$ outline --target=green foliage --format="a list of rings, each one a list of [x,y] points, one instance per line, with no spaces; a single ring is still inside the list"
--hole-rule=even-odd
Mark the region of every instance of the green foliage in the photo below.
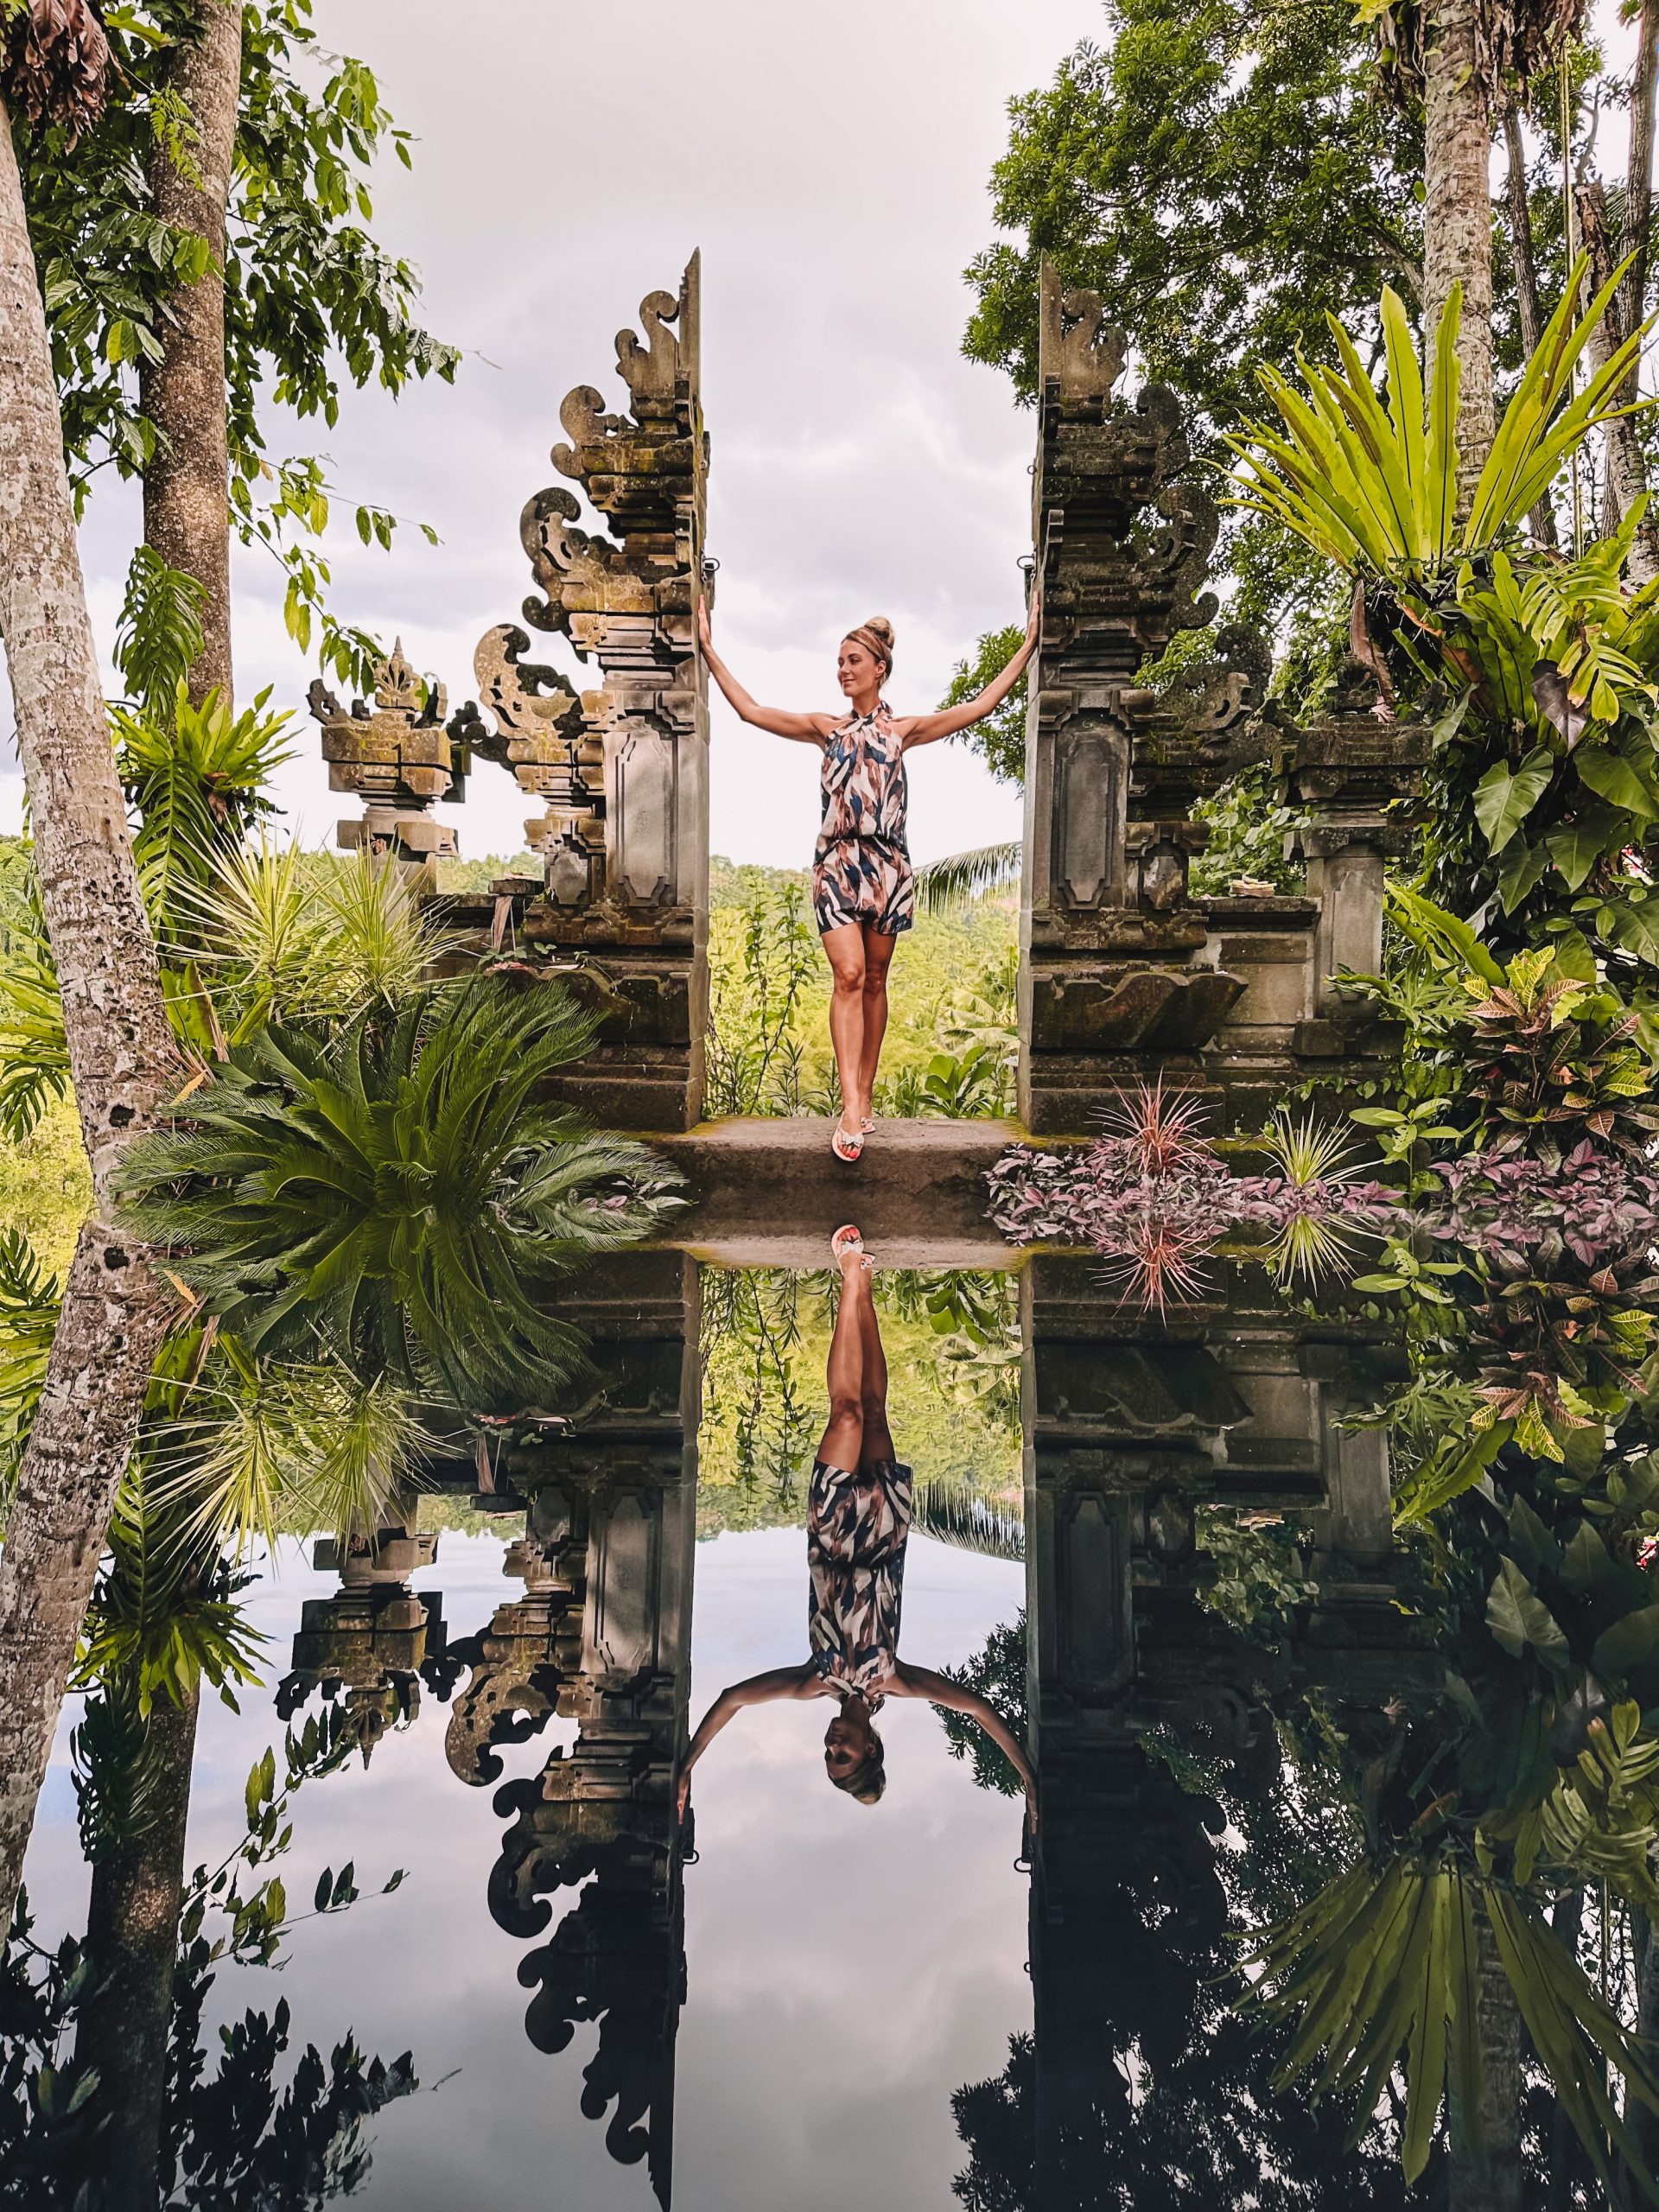
[[[1286,858],[1286,836],[1304,818],[1300,811],[1285,804],[1266,764],[1243,770],[1211,797],[1201,798],[1193,808],[1194,818],[1208,826],[1210,836],[1208,849],[1193,860],[1188,886],[1192,896],[1226,896],[1236,879],[1269,883],[1276,892],[1300,896],[1305,890],[1305,865]]]
[[[1442,315],[1427,385],[1404,305],[1391,287],[1382,290],[1381,316],[1388,385],[1387,404],[1378,399],[1358,350],[1337,316],[1328,318],[1339,366],[1299,361],[1306,397],[1273,365],[1263,365],[1259,379],[1280,414],[1282,429],[1255,421],[1225,442],[1240,460],[1232,480],[1237,505],[1282,524],[1350,575],[1421,576],[1444,567],[1455,553],[1475,555],[1520,524],[1589,433],[1607,418],[1628,410],[1622,388],[1640,353],[1644,329],[1620,344],[1575,388],[1577,365],[1600,327],[1624,270],[1615,271],[1581,316],[1576,312],[1588,261],[1582,258],[1503,414],[1461,531],[1457,528],[1459,331],[1462,290],[1454,285]]]
[[[1328,313],[1355,327],[1366,321],[1384,284],[1415,286],[1421,251],[1419,129],[1371,97],[1370,39],[1345,0],[1243,9],[1216,0],[1109,0],[1103,41],[1081,45],[1062,63],[1052,85],[1013,100],[1008,149],[993,171],[994,219],[1012,238],[987,247],[967,271],[979,297],[963,342],[969,357],[1008,369],[1022,399],[1036,391],[1039,260],[1051,257],[1066,283],[1097,289],[1109,319],[1127,329],[1150,376],[1172,382],[1192,406],[1195,450],[1213,457],[1217,436],[1250,410],[1257,368],[1325,347]],[[1285,533],[1276,531],[1235,553],[1235,575],[1252,580],[1271,627],[1302,595],[1302,566]]]
[[[243,73],[231,188],[225,276],[227,393],[232,520],[245,543],[267,548],[288,569],[288,626],[305,650],[316,632],[324,664],[361,684],[373,641],[337,623],[324,606],[329,565],[306,540],[327,530],[331,499],[321,462],[307,455],[271,463],[264,444],[273,408],[335,424],[342,381],[397,391],[428,374],[452,379],[460,355],[432,337],[417,319],[418,277],[411,264],[385,253],[371,234],[370,168],[384,150],[410,165],[410,137],[392,123],[368,66],[319,47],[309,0],[252,0],[244,9]],[[79,497],[101,467],[141,474],[155,454],[158,433],[142,409],[141,370],[157,357],[168,294],[204,273],[206,246],[157,216],[149,175],[158,157],[193,175],[194,128],[169,83],[174,47],[191,33],[191,16],[166,0],[140,0],[105,12],[112,56],[109,102],[101,126],[70,145],[61,127],[41,128],[19,139],[26,202],[44,291],[71,473]],[[364,504],[354,517],[364,541],[389,542],[397,518]]]
[[[634,1240],[671,1205],[668,1177],[643,1147],[591,1133],[584,1120],[541,1096],[549,1077],[588,1047],[594,1021],[556,985],[524,989],[480,979],[413,994],[394,1014],[370,1007],[326,1039],[295,1029],[270,1028],[232,1048],[174,1125],[142,1137],[122,1164],[121,1187],[141,1233],[174,1246],[177,1270],[252,1354],[307,1351],[321,1338],[368,1380],[382,1373],[416,1390],[439,1383],[461,1405],[533,1385],[538,1395],[581,1362],[577,1333],[544,1312],[537,1300],[575,1261]]]
[[[60,1282],[40,1263],[26,1235],[19,1228],[0,1228],[0,1510],[8,1506],[14,1492],[23,1452],[42,1389],[60,1304]]]
[[[272,775],[292,755],[284,740],[289,712],[267,713],[270,689],[257,695],[252,706],[234,715],[215,689],[194,705],[181,681],[164,722],[120,706],[111,710],[122,785],[136,814],[132,849],[143,896],[165,953],[192,939],[191,906],[210,887],[219,869],[238,852],[254,822],[277,810],[265,791]]]
[[[0,1135],[15,1141],[31,1135],[53,1102],[68,1096],[69,1059],[57,973],[31,868],[27,876],[25,895],[13,906],[0,950]]]
[[[828,973],[809,912],[804,874],[715,861],[711,884],[709,1113],[828,1114],[840,1105],[827,1025]],[[890,975],[890,1020],[878,1077],[876,1111],[884,1115],[945,1111],[952,1095],[975,1114],[1006,1110],[995,1101],[1007,1094],[990,1063],[1013,1055],[1016,919],[1010,903],[988,899],[918,916],[916,926],[901,938]],[[959,1064],[982,1046],[990,1058],[940,1073],[932,1092],[928,1090],[931,1065],[939,1053]]]
[[[996,779],[1018,785],[1023,784],[1026,756],[1026,727],[1028,687],[1027,677],[1022,674],[1001,705],[988,717],[958,736],[982,755]],[[1024,642],[1025,624],[1011,624],[980,637],[974,654],[957,663],[947,693],[938,704],[944,709],[970,701],[1000,674]]]
[[[1403,2063],[1407,2091],[1401,2156],[1408,2180],[1417,2180],[1427,2163],[1443,2086],[1453,2126],[1478,2159],[1486,2148],[1478,2133],[1484,2069],[1476,1995],[1484,1923],[1529,2036],[1561,2107],[1606,2181],[1611,2181],[1609,2143],[1652,2193],[1629,2113],[1617,2109],[1606,2087],[1609,2065],[1620,2075],[1627,2095],[1659,2112],[1659,2082],[1643,2052],[1541,1916],[1506,1886],[1451,1859],[1404,1852],[1351,1866],[1295,1914],[1252,1942],[1247,1961],[1262,1972],[1249,2000],[1268,2019],[1294,2021],[1297,2030],[1274,2080],[1280,2088],[1318,2064],[1312,2095],[1351,2093],[1360,2116],[1374,2112],[1396,2066]]]
[[[116,641],[115,661],[138,714],[153,727],[169,724],[189,670],[201,652],[203,640],[200,613],[207,596],[204,586],[186,572],[172,569],[151,547],[140,543],[132,555]]]
[[[1015,1619],[994,1628],[983,1646],[961,1669],[941,1669],[947,1679],[984,1697],[1021,1743],[1028,1739],[1027,1617],[1023,1607]],[[932,1708],[943,1726],[951,1757],[958,1761],[970,1758],[975,1784],[1010,1798],[1024,1796],[1022,1781],[1007,1754],[967,1715],[947,1707]]]
[[[1023,843],[1018,840],[1004,843],[970,849],[929,864],[917,871],[915,887],[918,911],[929,914],[943,913],[1018,884],[1023,867]]]
[[[1499,963],[1475,938],[1470,927],[1416,893],[1392,890],[1389,912],[1433,987],[1413,996],[1414,1054],[1427,1071],[1432,1095],[1408,1109],[1363,1108],[1352,1118],[1379,1131],[1389,1157],[1404,1160],[1423,1142],[1459,1138],[1497,1157],[1540,1152],[1559,1160],[1588,1140],[1636,1157],[1644,1152],[1659,1125],[1652,1064],[1633,1041],[1638,1022],[1611,992],[1582,978],[1563,938]],[[1397,988],[1381,978],[1354,978],[1379,1004],[1390,1008],[1398,1002]]]
[[[1593,425],[1625,407],[1621,382],[1639,354],[1641,333],[1621,344],[1573,390],[1574,372],[1613,295],[1611,279],[1580,319],[1566,296],[1511,395],[1465,524],[1454,525],[1457,296],[1449,301],[1428,394],[1402,305],[1390,294],[1383,301],[1389,398],[1378,399],[1353,341],[1338,333],[1339,369],[1301,364],[1306,397],[1274,372],[1263,372],[1283,425],[1230,441],[1243,458],[1233,481],[1243,505],[1279,518],[1358,583],[1357,638],[1396,710],[1433,723],[1423,883],[1446,908],[1469,913],[1491,909],[1486,931],[1515,946],[1552,938],[1587,982],[1600,970],[1646,1020],[1659,998],[1659,900],[1645,853],[1659,822],[1659,587],[1631,592],[1620,579],[1643,510],[1638,501],[1609,538],[1573,560],[1521,538],[1523,520]]]
[[[746,869],[743,894],[731,922],[717,931],[711,954],[710,1007],[704,1112],[714,1117],[732,1115],[788,1115],[802,1110],[808,1061],[802,1030],[810,992],[823,974],[822,954],[804,882],[796,877]]]

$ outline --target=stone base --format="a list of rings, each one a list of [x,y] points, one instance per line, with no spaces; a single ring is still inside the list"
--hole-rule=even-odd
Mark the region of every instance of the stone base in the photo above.
[[[708,988],[706,951],[696,938],[690,914],[676,910],[637,918],[632,911],[600,908],[566,916],[532,894],[521,879],[510,879],[493,893],[445,896],[434,902],[434,912],[461,942],[435,967],[441,976],[464,976],[487,961],[504,972],[559,982],[601,1018],[600,1030],[592,1051],[558,1075],[550,1094],[590,1116],[601,1127],[662,1135],[692,1128],[701,1117],[705,1075]]]

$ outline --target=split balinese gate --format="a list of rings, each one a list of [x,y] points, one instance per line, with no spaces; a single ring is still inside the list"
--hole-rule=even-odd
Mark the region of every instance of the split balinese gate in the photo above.
[[[1045,607],[1028,717],[1020,981],[1020,1116],[1033,1133],[1084,1133],[1113,1096],[1160,1072],[1212,1096],[1223,1123],[1258,1123],[1275,1100],[1312,1075],[1372,1074],[1396,1041],[1332,987],[1337,970],[1380,963],[1383,869],[1427,754],[1427,732],[1379,715],[1376,678],[1350,660],[1323,715],[1297,728],[1267,696],[1272,656],[1258,634],[1228,624],[1166,683],[1146,689],[1139,675],[1180,633],[1212,626],[1217,601],[1204,589],[1218,515],[1188,452],[1179,399],[1157,384],[1125,392],[1126,337],[1106,324],[1096,295],[1068,290],[1044,267],[1033,532]],[[580,385],[565,398],[553,464],[610,528],[590,531],[566,482],[537,492],[523,511],[520,533],[536,588],[521,609],[531,626],[564,638],[599,681],[580,693],[561,671],[531,661],[529,632],[509,621],[486,632],[474,658],[477,693],[448,718],[443,686],[418,680],[399,651],[383,671],[374,700],[345,710],[320,684],[312,688],[333,789],[362,795],[363,815],[340,825],[340,839],[423,865],[457,849],[432,810],[461,796],[476,757],[507,768],[537,810],[524,830],[541,871],[443,905],[480,951],[569,981],[606,1014],[599,1046],[569,1078],[570,1094],[609,1126],[669,1133],[700,1120],[708,1001],[708,701],[695,630],[696,601],[715,582],[703,543],[709,455],[699,385],[700,262],[694,255],[677,293],[652,292],[616,346],[629,411],[607,414],[602,392]],[[1208,837],[1192,809],[1244,767],[1265,761],[1304,817],[1306,896],[1191,895],[1188,870]]]

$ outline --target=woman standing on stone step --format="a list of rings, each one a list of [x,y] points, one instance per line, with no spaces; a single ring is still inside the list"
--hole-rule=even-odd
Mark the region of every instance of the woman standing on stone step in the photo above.
[[[906,837],[906,754],[916,747],[954,734],[991,715],[1021,676],[1036,645],[1040,601],[1033,594],[1027,638],[1001,674],[969,702],[931,714],[895,718],[881,691],[893,666],[893,632],[886,619],[875,616],[842,638],[836,677],[851,713],[842,715],[763,708],[737,683],[713,648],[706,603],[698,603],[698,630],[704,657],[722,692],[742,721],[781,737],[816,744],[822,751],[823,817],[813,865],[813,911],[834,977],[830,1023],[842,1103],[831,1144],[839,1160],[855,1163],[874,1127],[871,1110],[879,1054],[887,1018],[887,974],[899,933],[912,925],[915,888]]]
[[[1025,1786],[1029,1821],[1035,1824],[1034,1779],[1024,1748],[989,1700],[931,1669],[900,1662],[898,1652],[905,1557],[912,1511],[912,1470],[897,1460],[887,1417],[887,1372],[872,1294],[869,1258],[855,1226],[837,1230],[830,1250],[842,1274],[842,1293],[828,1359],[829,1418],[812,1472],[808,1500],[809,1659],[803,1664],[774,1669],[730,1686],[715,1700],[692,1738],[680,1770],[677,1796],[682,1819],[689,1801],[691,1770],[711,1741],[741,1710],[774,1700],[833,1697],[839,1708],[825,1729],[823,1756],[828,1779],[861,1803],[875,1804],[885,1789],[885,1751],[873,1719],[888,1697],[918,1698],[964,1713],[977,1723],[1014,1764]]]

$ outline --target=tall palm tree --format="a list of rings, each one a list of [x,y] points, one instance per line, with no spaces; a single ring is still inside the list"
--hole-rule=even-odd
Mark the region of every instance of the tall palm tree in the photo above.
[[[154,1356],[166,1329],[168,1307],[137,1238],[107,1217],[111,1179],[123,1144],[149,1120],[175,1080],[177,1065],[113,758],[80,566],[47,327],[13,139],[10,102],[76,130],[93,123],[102,98],[103,40],[93,10],[64,0],[35,0],[9,24],[0,92],[0,639],[5,645],[32,821],[41,900],[62,996],[67,1053],[95,1192],[71,1268],[40,1407],[22,1461],[0,1572],[0,1924],[10,1919],[42,1775],[116,1485],[131,1451]]]
[[[1495,124],[1512,89],[1551,66],[1585,26],[1590,0],[1387,0],[1362,2],[1362,10],[1375,26],[1389,80],[1399,97],[1422,104],[1425,135],[1423,328],[1435,334],[1454,288],[1462,287],[1462,317],[1457,341],[1460,376],[1458,432],[1462,462],[1459,481],[1459,507],[1466,512],[1494,434],[1491,224],[1489,163]]]

